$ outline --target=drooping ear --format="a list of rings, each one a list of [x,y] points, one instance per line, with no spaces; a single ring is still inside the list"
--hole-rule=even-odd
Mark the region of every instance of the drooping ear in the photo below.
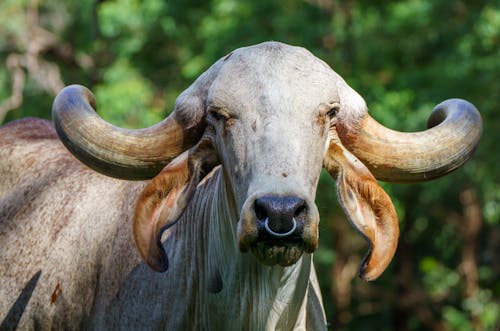
[[[164,231],[174,224],[182,214],[194,194],[199,183],[219,162],[218,157],[213,148],[212,141],[205,136],[197,145],[180,155],[166,166],[143,190],[138,200],[134,214],[133,229],[135,242],[141,256],[150,267],[156,271],[163,272],[168,269],[168,260],[161,241],[161,236]]]
[[[343,147],[334,131],[324,161],[324,167],[336,181],[339,201],[347,217],[355,227],[369,243],[369,250],[362,263],[358,275],[365,280],[374,280],[384,271],[394,256],[398,241],[399,233],[398,218],[390,198],[378,184],[375,178],[361,161]]]

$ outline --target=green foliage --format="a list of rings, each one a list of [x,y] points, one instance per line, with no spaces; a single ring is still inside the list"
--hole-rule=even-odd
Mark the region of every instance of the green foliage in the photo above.
[[[425,290],[429,293],[431,297],[438,299],[445,297],[459,285],[460,278],[458,272],[451,270],[438,262],[434,257],[425,257],[420,264],[420,269],[423,275],[423,283]]]
[[[500,139],[499,90],[500,72],[500,5],[498,1],[405,0],[401,1],[305,0],[268,1],[264,0],[176,0],[52,1],[3,0],[0,5],[0,103],[11,95],[13,71],[6,63],[10,54],[25,55],[36,40],[45,41],[35,58],[58,66],[63,82],[87,85],[96,93],[99,113],[114,124],[129,127],[144,127],[160,121],[173,107],[176,96],[216,60],[236,48],[268,40],[277,40],[306,47],[327,62],[365,98],[373,116],[387,126],[399,130],[416,131],[425,129],[426,119],[433,106],[447,98],[460,97],[472,101],[481,112],[484,122],[484,137],[473,159],[454,173],[430,183],[406,185],[382,184],[392,198],[400,218],[401,236],[398,252],[390,267],[379,280],[366,284],[355,278],[356,267],[368,247],[366,243],[348,223],[336,201],[335,184],[328,174],[322,172],[316,201],[321,215],[320,246],[315,259],[329,321],[335,330],[497,330],[500,324],[500,182],[498,143]],[[45,81],[36,78],[36,69],[21,66],[26,78],[22,91],[23,105],[9,112],[6,121],[26,116],[49,117],[53,94]],[[473,206],[480,207],[480,230],[473,235],[467,216]],[[51,37],[37,39],[37,27],[44,29]],[[38,14],[35,20],[28,13]]]
[[[152,85],[135,70],[133,66],[125,60],[117,60],[110,68],[105,70],[103,74],[103,81],[95,87],[94,91],[98,102],[98,106],[104,118],[113,123],[119,123],[123,126],[128,127],[145,127],[150,126],[161,121],[164,116],[161,108],[154,105],[154,89]]]
[[[120,57],[129,57],[139,52],[148,40],[144,36],[144,32],[150,29],[153,24],[158,21],[160,15],[164,7],[164,2],[156,0],[147,0],[143,1],[137,0],[127,0],[123,1],[111,1],[105,2],[99,7],[98,11],[100,26],[100,31],[105,38],[114,40],[112,51]]]

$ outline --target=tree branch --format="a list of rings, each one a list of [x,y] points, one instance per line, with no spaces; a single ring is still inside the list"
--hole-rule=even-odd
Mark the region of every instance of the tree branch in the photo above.
[[[8,71],[10,72],[11,80],[11,96],[4,100],[0,105],[0,123],[2,123],[4,119],[8,112],[21,106],[23,102],[23,91],[25,79],[25,74],[21,66],[22,59],[20,55],[14,54],[10,54],[7,58],[6,62]]]

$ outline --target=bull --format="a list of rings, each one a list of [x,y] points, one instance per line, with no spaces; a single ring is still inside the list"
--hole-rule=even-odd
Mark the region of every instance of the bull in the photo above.
[[[424,181],[445,175],[468,160],[479,143],[482,129],[481,117],[473,105],[464,100],[452,99],[439,104],[431,114],[425,132],[405,133],[389,130],[369,116],[364,100],[336,72],[305,49],[274,42],[237,49],[214,64],[177,98],[174,112],[157,125],[141,130],[122,129],[105,122],[95,112],[95,99],[88,89],[75,85],[64,88],[53,102],[53,123],[37,119],[25,119],[5,125],[0,131],[0,284],[1,329],[47,329],[290,330],[294,329],[325,330],[327,325],[312,257],[318,245],[319,214],[314,201],[321,168],[325,168],[337,182],[338,200],[348,218],[370,245],[358,275],[367,281],[377,278],[389,264],[396,250],[399,232],[397,215],[390,199],[376,181],[413,182]]]

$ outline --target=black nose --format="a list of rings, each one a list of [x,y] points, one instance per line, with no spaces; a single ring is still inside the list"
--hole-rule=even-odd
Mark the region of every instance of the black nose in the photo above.
[[[262,222],[267,233],[274,237],[284,237],[290,235],[295,232],[300,215],[305,213],[307,208],[306,203],[303,199],[288,196],[284,197],[267,196],[256,199],[254,207],[257,218]]]

